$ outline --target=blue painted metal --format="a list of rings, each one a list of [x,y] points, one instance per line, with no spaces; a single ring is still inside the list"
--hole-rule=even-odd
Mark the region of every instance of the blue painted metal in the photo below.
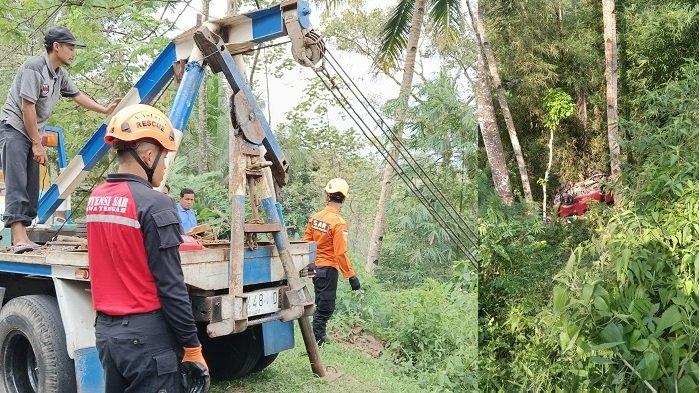
[[[64,200],[59,198],[60,196],[60,192],[56,184],[52,184],[42,195],[39,202],[37,219],[39,223],[44,223],[51,216]]]
[[[96,347],[77,349],[74,356],[77,388],[77,393],[104,393],[105,389],[104,378],[104,373]]]
[[[52,269],[50,265],[31,264],[16,262],[4,261],[0,261],[0,272],[13,273],[24,274],[36,276],[41,276],[50,277],[52,273]]]
[[[311,12],[311,8],[309,2],[306,0],[299,0],[297,4],[298,15],[298,19],[300,24],[303,29],[311,29],[312,25],[311,24],[310,16]]]
[[[43,131],[56,133],[58,138],[58,144],[57,148],[59,168],[65,168],[67,165],[67,154],[65,140],[65,138],[62,127],[50,126],[45,126]]]
[[[279,320],[268,322],[262,324],[262,329],[264,352],[265,356],[280,352],[294,347],[294,334],[293,321],[284,322]]]
[[[239,88],[244,93],[250,106],[253,110],[263,129],[266,137],[263,140],[263,144],[266,149],[267,153],[266,157],[272,161],[273,165],[273,172],[285,172],[287,164],[285,156],[261,109],[256,103],[256,99],[246,80],[246,78],[240,71],[236,65],[231,54],[227,51],[222,51],[221,54],[224,61],[226,69],[230,70],[230,74],[233,80],[229,79],[226,70],[224,73],[229,83],[236,92]]]
[[[168,115],[173,126],[177,129],[184,132],[186,126],[190,116],[203,80],[204,68],[199,62],[188,62],[185,67],[183,78],[178,89],[171,109]]]
[[[272,40],[286,35],[284,28],[282,14],[279,6],[273,6],[268,8],[259,10],[246,14],[252,21],[252,30],[253,36],[252,41],[260,43],[261,42]]]
[[[281,224],[281,228],[286,228],[286,222],[284,218],[282,207],[282,206],[278,201],[277,203],[276,201],[275,206],[278,216],[278,218]]]
[[[261,205],[266,215],[266,222],[270,223],[277,222],[282,223],[278,215],[278,212],[276,204],[272,198],[263,198],[261,201]],[[279,252],[285,251],[289,242],[287,232],[284,226],[281,231],[273,233],[274,242]]]
[[[274,246],[263,246],[251,251],[247,249],[244,251],[243,280],[244,285],[249,285],[270,282],[272,278],[271,267],[272,254]]]
[[[135,87],[138,91],[141,103],[149,103],[157,97],[157,96],[174,76],[173,63],[177,60],[175,43],[170,42],[154,61],[141,78],[136,82]]]

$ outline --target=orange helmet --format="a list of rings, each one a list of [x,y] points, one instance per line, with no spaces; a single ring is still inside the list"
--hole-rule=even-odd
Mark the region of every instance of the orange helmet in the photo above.
[[[153,139],[161,145],[165,150],[174,151],[177,149],[173,127],[168,117],[161,111],[151,106],[143,104],[135,104],[123,108],[112,117],[107,127],[105,138],[105,142],[112,144],[115,140],[129,142],[147,138]]]

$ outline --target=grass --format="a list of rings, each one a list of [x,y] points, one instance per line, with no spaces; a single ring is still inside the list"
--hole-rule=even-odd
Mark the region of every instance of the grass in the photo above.
[[[295,337],[296,343],[295,348],[282,352],[272,365],[261,372],[239,380],[218,382],[212,385],[211,393],[296,392],[333,392],[346,391],[356,393],[390,392],[405,393],[419,392],[418,382],[403,374],[386,357],[374,358],[364,352],[341,343],[331,343],[320,348],[324,365],[331,366],[343,375],[338,380],[328,382],[320,379],[312,374],[302,339],[297,327]]]

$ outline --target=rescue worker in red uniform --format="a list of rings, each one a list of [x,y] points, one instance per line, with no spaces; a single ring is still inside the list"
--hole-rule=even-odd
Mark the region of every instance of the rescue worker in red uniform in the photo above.
[[[326,326],[335,309],[337,284],[339,271],[349,282],[352,290],[360,290],[360,282],[356,275],[351,262],[347,256],[347,241],[348,225],[340,215],[340,210],[350,190],[348,184],[344,179],[336,178],[330,180],[325,188],[326,196],[326,207],[321,211],[314,214],[308,221],[304,236],[304,241],[314,241],[317,245],[315,268],[314,284],[316,309],[313,318],[313,329],[316,341],[321,345],[326,342]]]
[[[89,263],[93,304],[97,314],[95,326],[97,348],[105,375],[106,393],[167,393],[184,391],[182,372],[197,372],[208,386],[208,371],[203,355],[181,266],[179,247],[182,241],[180,223],[173,200],[152,188],[163,180],[166,152],[176,150],[173,128],[167,116],[151,106],[139,104],[123,108],[110,120],[104,140],[112,144],[119,161],[119,173],[109,175],[106,182],[95,188],[91,194],[86,207]]]

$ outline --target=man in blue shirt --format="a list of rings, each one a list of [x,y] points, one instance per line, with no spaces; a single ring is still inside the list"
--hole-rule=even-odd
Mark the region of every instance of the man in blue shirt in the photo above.
[[[192,210],[194,203],[194,199],[195,195],[193,189],[185,188],[181,190],[180,196],[181,196],[180,200],[177,204],[177,210],[179,214],[181,223],[184,233],[188,233],[193,227],[197,226],[197,219],[194,210]]]

